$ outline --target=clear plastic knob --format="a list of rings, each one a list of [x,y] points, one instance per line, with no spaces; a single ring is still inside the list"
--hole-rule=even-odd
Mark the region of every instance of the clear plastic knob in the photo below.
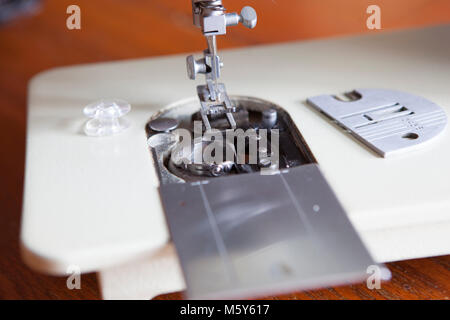
[[[86,106],[83,111],[86,116],[93,119],[86,122],[84,129],[85,134],[89,136],[108,136],[122,132],[129,127],[129,122],[125,119],[121,118],[131,110],[131,107],[129,103],[123,100],[117,99],[102,99]]]

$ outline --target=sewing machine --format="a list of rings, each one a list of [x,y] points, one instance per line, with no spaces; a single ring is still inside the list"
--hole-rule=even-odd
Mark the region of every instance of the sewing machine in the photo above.
[[[205,34],[207,47],[202,58],[178,56],[61,68],[38,75],[30,82],[25,191],[21,242],[25,261],[34,269],[51,274],[65,274],[69,266],[78,266],[82,272],[98,271],[104,298],[150,298],[162,293],[186,289],[188,298],[242,298],[361,281],[367,277],[367,267],[390,261],[450,253],[449,184],[449,135],[446,129],[446,113],[450,104],[449,75],[438,63],[445,63],[450,47],[442,38],[450,29],[443,27],[376,35],[240,49],[218,53],[218,36],[225,34],[227,28],[241,23],[248,28],[256,27],[256,10],[246,6],[240,14],[226,13],[221,1],[192,0],[194,23]],[[187,64],[188,78],[194,79],[204,73],[206,82],[197,86],[197,95],[191,99],[193,87],[183,72]],[[435,60],[417,59],[423,49],[435,56]],[[227,137],[240,129],[247,135]],[[339,113],[341,104],[354,110]],[[227,87],[218,81],[221,75],[226,79]],[[225,61],[227,70],[220,74]]]

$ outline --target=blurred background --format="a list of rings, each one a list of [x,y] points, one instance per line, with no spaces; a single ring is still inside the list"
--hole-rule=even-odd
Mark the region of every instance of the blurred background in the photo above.
[[[204,46],[204,39],[192,23],[190,0],[16,0],[0,0],[3,5],[1,11],[5,11],[15,3],[23,3],[12,7],[22,7],[25,14],[15,16],[11,21],[5,20],[0,27],[0,71],[2,83],[5,79],[5,73],[9,74],[7,82],[11,82],[11,76],[17,76],[26,68],[33,73],[52,66],[107,60],[132,58],[201,50]],[[229,28],[229,36],[221,37],[219,41],[219,48],[237,47],[267,43],[328,37],[340,35],[380,31],[367,29],[366,22],[368,15],[366,10],[369,5],[376,4],[381,8],[381,31],[450,22],[450,0],[246,0],[225,0],[224,4],[229,11],[239,11],[245,5],[252,5],[258,11],[258,26],[251,32],[241,27]],[[72,4],[77,4],[81,9],[81,30],[67,30],[66,25],[66,8]]]
[[[57,66],[122,59],[138,58],[201,50],[205,47],[204,38],[192,23],[191,0],[0,0],[0,148],[1,152],[0,163],[0,210],[0,298],[99,298],[95,275],[83,276],[83,290],[68,291],[65,286],[65,278],[54,278],[36,274],[22,264],[19,253],[19,238],[25,147],[26,113],[26,93],[28,80],[38,72]],[[258,13],[258,26],[252,31],[242,27],[229,28],[228,36],[219,38],[219,49],[271,43],[339,36],[353,34],[383,32],[390,30],[440,24],[450,22],[450,0],[224,0],[225,7],[231,12],[239,11],[245,5],[252,5]],[[440,282],[433,284],[434,275],[437,280],[450,265],[448,257],[402,262],[390,266],[394,276],[391,292],[409,291],[411,299],[426,295],[433,296],[433,285],[439,290]],[[81,8],[81,30],[70,30],[66,27],[67,7],[74,4]],[[367,30],[366,21],[369,16],[365,9],[374,4],[381,8],[381,30]],[[421,289],[420,293],[402,287],[402,282],[420,269],[424,277],[413,280]],[[324,290],[295,297],[340,298],[336,292]],[[347,297],[361,298],[364,288],[359,288],[360,294],[350,290]],[[442,41],[450,41],[450,36]]]

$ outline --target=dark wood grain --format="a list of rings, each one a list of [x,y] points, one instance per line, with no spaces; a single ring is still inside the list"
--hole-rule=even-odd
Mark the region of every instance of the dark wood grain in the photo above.
[[[92,62],[153,56],[199,50],[204,47],[204,39],[191,23],[190,1],[186,0],[82,0],[76,1],[55,0],[43,2],[40,10],[35,15],[22,17],[0,27],[0,149],[2,153],[0,160],[1,189],[0,196],[0,299],[99,299],[100,295],[95,274],[82,275],[82,290],[67,290],[65,277],[51,277],[34,272],[22,263],[19,252],[19,239],[24,167],[26,120],[26,97],[27,83],[32,76],[41,71],[58,66]],[[322,37],[340,34],[368,32],[365,27],[365,9],[373,1],[359,0],[290,0],[227,0],[226,5],[231,10],[238,10],[246,3],[257,8],[259,15],[259,26],[250,32],[246,29],[238,27],[230,29],[228,37],[221,37],[219,42],[220,48],[238,47],[273,42]],[[391,282],[383,284],[381,290],[368,290],[364,284],[297,293],[269,299],[447,299],[450,295],[450,256],[432,258],[399,262],[388,264],[394,276]],[[376,0],[382,9],[382,25],[385,29],[450,22],[450,0]],[[69,31],[65,26],[66,9],[69,4],[78,4],[82,10],[82,30]],[[160,299],[181,299],[182,295],[178,293],[157,297]]]
[[[317,290],[300,292],[274,297],[266,297],[262,299],[275,300],[285,299],[288,300],[326,300],[371,299],[394,300],[409,299],[413,300],[424,299],[449,299],[450,295],[450,256],[445,256],[441,257],[437,257],[404,261],[387,264],[392,273],[392,277],[391,281],[382,283],[380,289],[368,289],[365,283],[339,287],[327,288],[321,290]],[[156,299],[183,299],[183,293],[179,292],[156,297]]]

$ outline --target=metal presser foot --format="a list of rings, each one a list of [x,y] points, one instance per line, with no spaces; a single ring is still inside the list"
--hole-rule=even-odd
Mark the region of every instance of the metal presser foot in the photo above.
[[[197,87],[197,91],[201,105],[201,116],[206,130],[210,130],[211,126],[208,116],[216,117],[225,114],[232,130],[236,128],[236,122],[233,116],[236,109],[229,98],[224,84],[218,82],[223,64],[217,52],[216,36],[226,34],[226,28],[240,23],[249,28],[255,28],[257,21],[257,16],[255,10],[251,7],[247,6],[242,9],[241,14],[233,13],[226,13],[221,1],[192,0],[192,5],[194,25],[202,29],[203,34],[206,38],[208,47],[204,52],[204,57],[197,60],[192,55],[187,57],[187,70],[189,78],[194,80],[198,73],[205,74],[206,81],[206,85],[201,85]]]

